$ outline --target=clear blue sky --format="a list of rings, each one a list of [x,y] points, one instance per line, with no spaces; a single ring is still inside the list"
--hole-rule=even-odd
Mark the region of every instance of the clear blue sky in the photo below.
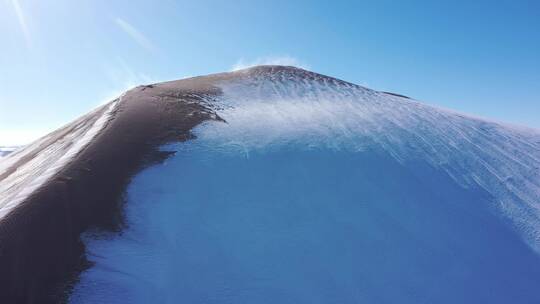
[[[540,128],[540,1],[222,1],[148,1],[62,0],[52,1],[30,0],[0,0],[0,144],[22,144],[75,118],[128,87],[133,85],[229,70],[238,63],[267,62],[296,62],[315,71],[374,88],[404,94],[426,102],[498,120]]]

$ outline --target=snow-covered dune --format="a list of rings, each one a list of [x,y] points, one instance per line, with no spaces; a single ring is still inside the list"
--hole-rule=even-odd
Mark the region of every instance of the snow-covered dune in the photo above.
[[[136,176],[127,191],[126,228],[120,234],[91,231],[85,235],[88,256],[96,265],[84,272],[70,299],[71,303],[135,303],[184,301],[194,303],[524,303],[540,301],[539,217],[540,161],[540,133],[536,130],[510,126],[430,106],[411,99],[373,90],[307,71],[289,67],[266,66],[204,78],[220,91],[215,95],[194,95],[224,121],[206,121],[194,129],[195,138],[186,142],[162,146],[163,151],[174,151],[175,155],[162,164],[151,167]],[[180,81],[160,85],[171,87],[190,84]]]
[[[260,66],[249,69],[142,86],[125,93],[123,97],[0,160],[0,282],[0,301],[39,303],[152,303],[534,303],[540,301],[540,160],[540,130],[513,126],[432,106],[397,94],[381,92],[298,68],[278,66]]]

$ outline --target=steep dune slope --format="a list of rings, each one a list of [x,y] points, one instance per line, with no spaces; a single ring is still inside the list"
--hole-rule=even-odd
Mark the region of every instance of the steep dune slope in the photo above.
[[[84,247],[79,238],[80,233],[91,227],[99,226],[110,229],[118,226],[122,193],[131,176],[141,168],[167,156],[154,148],[159,145],[171,141],[190,139],[190,129],[203,120],[214,118],[202,105],[195,103],[183,89],[160,89],[147,86],[133,89],[114,101],[23,148],[1,160],[0,185],[0,215],[0,303],[57,303],[66,297],[67,285],[87,263],[84,257]]]

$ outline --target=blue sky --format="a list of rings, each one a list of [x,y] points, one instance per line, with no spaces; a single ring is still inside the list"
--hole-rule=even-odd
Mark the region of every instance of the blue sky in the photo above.
[[[23,144],[75,118],[134,85],[230,70],[236,66],[257,63],[294,63],[315,71],[380,90],[386,90],[407,95],[425,102],[497,120],[540,128],[540,1],[301,1],[148,1],[60,0],[52,1],[30,0],[0,0],[0,145]]]

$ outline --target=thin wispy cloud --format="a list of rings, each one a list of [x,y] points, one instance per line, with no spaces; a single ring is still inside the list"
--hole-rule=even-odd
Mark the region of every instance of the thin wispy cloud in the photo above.
[[[151,52],[155,52],[158,50],[155,46],[148,38],[132,25],[126,21],[120,18],[116,18],[115,23],[127,34],[138,44],[142,47]]]
[[[260,57],[253,60],[246,60],[243,58],[239,59],[232,67],[231,70],[235,71],[255,66],[260,65],[276,65],[293,66],[301,68],[308,69],[308,66],[297,59],[293,57],[289,56],[267,56],[265,57]]]
[[[10,0],[18,20],[20,28],[23,33],[27,46],[30,47],[31,43],[29,29],[28,31],[28,26],[26,20],[23,10],[19,2],[19,0]]]

